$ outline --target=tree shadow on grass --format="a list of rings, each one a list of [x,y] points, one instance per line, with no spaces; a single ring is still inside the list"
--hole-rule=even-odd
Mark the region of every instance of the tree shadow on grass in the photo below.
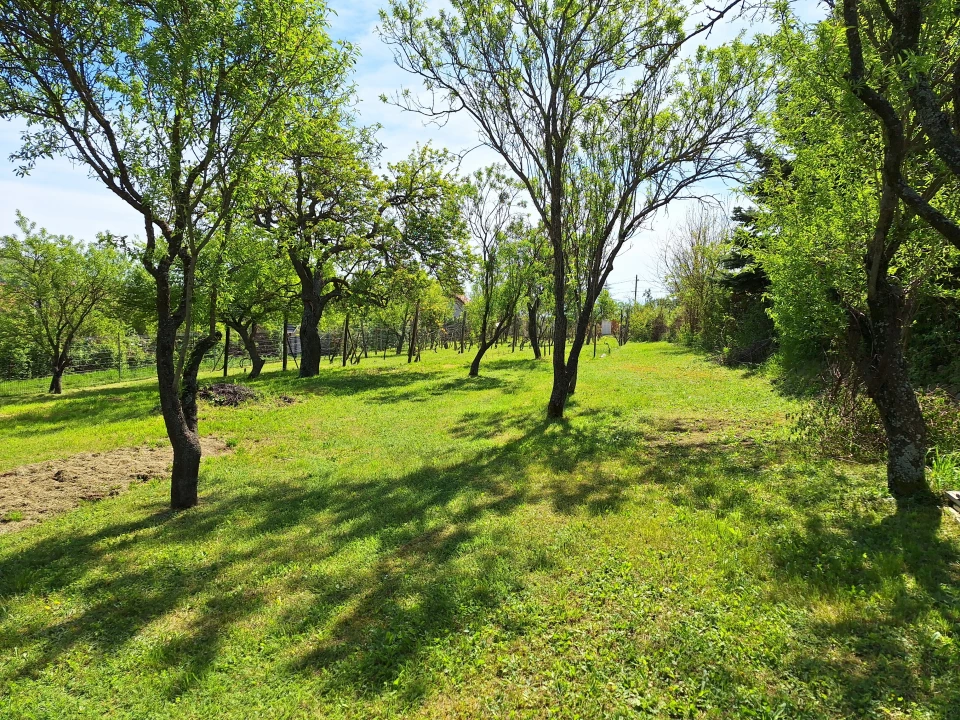
[[[326,368],[321,366],[320,373],[313,377],[301,378],[290,372],[276,371],[266,372],[255,380],[244,379],[244,384],[275,392],[284,392],[318,394],[327,394],[337,396],[347,395],[351,396],[371,392],[376,392],[423,382],[448,372],[440,368],[428,370],[419,368],[412,372],[405,366],[367,367],[359,366]]]
[[[272,648],[261,660],[265,672],[304,676],[332,691],[375,696],[392,686],[430,648],[494,610],[508,594],[521,587],[526,572],[549,561],[534,548],[508,541],[503,521],[523,506],[547,501],[565,513],[606,511],[621,502],[620,486],[595,469],[580,481],[530,479],[531,472],[542,467],[552,471],[573,467],[596,456],[606,446],[585,429],[534,422],[508,441],[451,463],[427,465],[397,476],[349,478],[312,475],[284,480],[262,479],[254,489],[235,492],[206,477],[207,500],[193,512],[170,514],[151,501],[139,501],[129,521],[89,526],[54,522],[36,539],[24,537],[0,557],[0,605],[41,602],[61,593],[78,604],[67,614],[27,612],[17,621],[1,624],[0,655],[21,648],[19,659],[0,670],[3,681],[38,677],[76,651],[88,653],[91,666],[131,652],[150,635],[151,647],[144,672],[162,674],[168,700],[195,688],[231,650],[230,639],[242,627],[262,627],[261,646]],[[412,682],[404,686],[410,703],[430,688]],[[374,559],[352,560],[357,547],[378,547]],[[276,599],[291,599],[280,611],[274,610]],[[228,468],[235,458],[222,458],[217,464]]]
[[[421,402],[439,396],[446,396],[452,393],[496,389],[508,391],[518,384],[514,381],[497,377],[466,378],[449,378],[449,370],[441,368],[434,369],[416,368],[412,370],[406,365],[381,368],[337,368],[312,378],[296,378],[278,373],[265,373],[261,378],[244,383],[275,393],[303,393],[308,394],[357,397],[366,394],[364,400],[381,404],[388,403]]]
[[[13,412],[9,419],[18,425],[17,429],[0,430],[0,436],[25,437],[60,431],[65,427],[89,427],[107,423],[115,423],[141,418],[152,413],[157,401],[156,387],[131,386],[129,387],[107,388],[94,391],[80,391],[59,397],[56,403],[44,403],[38,407]]]
[[[779,573],[790,585],[810,588],[810,593],[843,610],[814,620],[811,631],[819,641],[792,659],[795,674],[839,689],[843,713],[853,718],[881,714],[885,706],[931,701],[947,718],[960,707],[960,685],[956,682],[960,656],[960,552],[955,541],[943,535],[941,509],[920,507],[878,512],[847,512],[825,519],[819,514],[807,515],[802,526],[782,536],[773,551],[773,559]]]
[[[845,717],[880,716],[886,707],[908,707],[911,702],[939,709],[945,718],[960,705],[956,671],[960,658],[960,550],[956,541],[941,532],[941,511],[937,508],[897,509],[879,479],[875,487],[856,479],[826,461],[774,468],[775,463],[763,462],[764,449],[733,448],[722,443],[659,448],[642,480],[663,487],[674,504],[727,517],[734,513],[749,520],[748,526],[758,529],[757,547],[769,560],[769,601],[809,606],[795,655],[783,660],[791,675],[823,692]]]
[[[178,698],[250,652],[257,656],[243,671],[265,683],[292,681],[315,692],[354,698],[376,698],[399,688],[401,702],[414,705],[441,682],[421,673],[424,657],[486,619],[537,570],[549,568],[551,559],[529,542],[511,541],[510,516],[544,503],[566,515],[596,515],[621,509],[633,487],[657,487],[673,504],[726,517],[738,514],[763,531],[758,541],[771,558],[774,577],[766,583],[777,600],[796,604],[796,597],[843,597],[852,584],[868,594],[904,582],[903,599],[872,620],[865,600],[843,619],[814,626],[824,646],[852,648],[856,667],[811,653],[783,660],[792,674],[839,689],[844,713],[860,717],[894,689],[905,697],[931,696],[925,685],[950,672],[935,665],[919,675],[896,661],[896,652],[917,639],[916,621],[937,611],[956,622],[956,546],[938,537],[932,518],[880,513],[858,515],[842,503],[846,480],[822,468],[807,475],[768,470],[773,450],[698,438],[695,443],[668,442],[640,417],[607,410],[575,412],[565,421],[549,422],[523,414],[467,412],[449,433],[480,446],[454,462],[427,464],[402,473],[354,478],[318,473],[297,477],[265,477],[238,490],[205,469],[206,500],[199,509],[174,515],[145,499],[134,504],[130,521],[51,525],[49,531],[23,535],[0,556],[0,605],[17,609],[16,619],[0,623],[0,656],[19,658],[0,669],[3,681],[38,677],[78,651],[100,666],[116,656],[133,657],[139,672],[152,674],[167,701]],[[27,609],[58,594],[80,601],[76,609],[60,617]],[[237,457],[217,459],[213,469],[236,470]],[[957,701],[955,689],[939,690],[943,703]],[[144,659],[135,654],[147,636],[152,644]],[[906,588],[907,577],[916,578],[917,591]]]
[[[858,478],[830,461],[798,461],[788,445],[766,445],[697,433],[660,434],[642,421],[613,410],[590,414],[588,426],[579,426],[586,414],[571,419],[558,438],[550,439],[551,424],[526,421],[529,433],[513,441],[527,448],[526,457],[548,454],[544,461],[556,472],[583,474],[583,462],[611,456],[635,471],[632,478],[613,478],[600,473],[595,484],[572,498],[572,508],[597,512],[621,506],[629,486],[654,487],[675,505],[740,523],[769,564],[762,566],[770,602],[808,608],[806,618],[795,630],[803,635],[795,655],[783,660],[791,675],[822,689],[844,717],[864,717],[882,714],[884,707],[908,707],[911,701],[941,711],[946,718],[960,705],[956,668],[960,666],[960,553],[956,539],[941,532],[941,510],[927,508],[899,509],[887,495],[881,478],[871,486],[872,473]],[[525,424],[510,417],[473,417],[457,431],[474,439],[507,437]],[[548,486],[555,509],[564,510],[562,480]],[[820,614],[815,608],[825,602],[838,610]]]
[[[509,370],[523,372],[548,369],[550,368],[549,358],[544,357],[539,360],[532,358],[525,358],[515,357],[511,355],[511,357],[505,358],[499,358],[485,359],[481,361],[480,372],[482,377],[485,371],[490,371]]]
[[[157,394],[156,378],[142,378],[122,384],[73,389],[66,388],[64,393],[60,395],[47,393],[28,395],[14,395],[0,396],[0,411],[6,407],[26,404],[35,405],[47,405],[67,403],[71,401],[102,397],[124,397],[139,393]]]

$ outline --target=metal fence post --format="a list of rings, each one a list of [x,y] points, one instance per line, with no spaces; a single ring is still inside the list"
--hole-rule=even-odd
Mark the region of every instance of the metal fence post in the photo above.
[[[226,378],[228,373],[229,354],[230,348],[230,327],[229,324],[226,328],[225,338],[224,359],[223,373],[223,377]]]
[[[283,326],[281,336],[281,341],[283,346],[282,351],[282,371],[287,371],[288,357],[288,346],[287,342],[288,324],[288,312],[284,310],[283,319]]]

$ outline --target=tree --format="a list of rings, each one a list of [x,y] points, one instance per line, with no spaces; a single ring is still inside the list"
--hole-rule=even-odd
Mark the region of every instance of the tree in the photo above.
[[[93,176],[143,217],[145,238],[134,250],[154,282],[157,319],[156,356],[162,414],[174,455],[171,483],[171,507],[186,508],[196,504],[201,449],[197,429],[197,374],[202,357],[219,339],[215,332],[196,341],[178,385],[175,351],[178,332],[191,315],[197,262],[232,212],[256,161],[270,151],[299,98],[338,95],[351,55],[331,42],[325,31],[325,5],[313,0],[160,0],[156,2],[91,0],[52,4],[43,0],[3,0],[0,4],[0,115],[25,117],[29,125],[18,156],[26,173],[38,159],[58,153],[88,168]]]
[[[743,144],[753,130],[752,118],[768,90],[765,68],[757,48],[737,43],[715,50],[702,49],[687,62],[679,54],[690,39],[706,31],[740,3],[732,2],[690,33],[683,32],[686,14],[677,4],[648,0],[454,0],[452,9],[427,18],[421,0],[391,0],[389,13],[382,13],[381,36],[394,47],[397,64],[422,78],[430,95],[425,102],[406,91],[395,99],[402,107],[441,119],[463,110],[476,121],[482,142],[498,152],[524,186],[550,240],[554,262],[554,380],[547,415],[561,417],[568,395],[575,390],[578,363],[595,303],[622,248],[654,214],[703,180],[734,176],[745,157]],[[578,283],[575,308],[568,307],[568,282]],[[569,323],[575,327],[569,354],[565,352]]]
[[[274,243],[257,228],[249,225],[236,228],[232,242],[225,243],[223,263],[224,287],[215,294],[219,315],[223,322],[238,334],[251,360],[250,380],[259,377],[265,362],[261,355],[257,340],[257,332],[263,325],[283,312],[295,296],[296,282],[288,259],[281,254]]]
[[[759,203],[767,212],[762,222],[765,247],[757,254],[770,277],[774,319],[785,347],[803,345],[847,357],[880,416],[887,444],[887,479],[890,492],[898,501],[927,502],[934,499],[925,479],[927,428],[910,378],[905,346],[919,294],[932,288],[952,266],[951,249],[900,196],[890,171],[891,153],[905,182],[927,197],[956,198],[957,186],[931,171],[934,159],[928,146],[914,133],[902,147],[893,142],[888,130],[859,99],[858,81],[848,76],[850,34],[844,32],[845,20],[835,15],[809,29],[788,18],[776,40],[784,68],[789,72],[774,119],[777,143],[775,155],[790,157],[788,172],[770,178]]]
[[[91,325],[97,311],[102,310],[118,291],[124,270],[122,259],[112,248],[81,243],[68,236],[50,234],[18,212],[17,225],[23,236],[10,235],[0,238],[0,281],[4,286],[4,298],[9,307],[3,314],[20,315],[20,326],[34,337],[37,344],[47,348],[52,376],[48,392],[58,394],[62,393],[62,375],[71,363],[71,352],[75,339]]]
[[[287,256],[299,281],[299,294],[302,305],[300,378],[318,375],[321,357],[320,323],[327,306],[345,296],[354,277],[368,272],[377,265],[371,236],[375,223],[378,182],[370,167],[379,150],[368,131],[351,129],[347,118],[335,112],[300,117],[288,133],[287,145],[268,167],[268,177],[253,213],[256,224],[272,235],[279,250]]]
[[[716,319],[720,302],[720,289],[719,281],[722,257],[730,238],[730,228],[724,213],[716,209],[700,206],[689,211],[684,222],[672,233],[662,248],[660,261],[667,290],[679,306],[684,325],[691,341],[703,342],[705,333],[717,334],[718,330]]]
[[[479,170],[473,174],[470,191],[465,201],[464,213],[479,254],[478,268],[474,282],[475,296],[472,303],[479,320],[478,349],[469,371],[469,377],[477,377],[483,355],[504,336],[515,320],[520,300],[527,288],[527,265],[523,245],[529,241],[532,232],[525,220],[518,213],[522,206],[517,203],[521,188],[509,180],[501,168],[494,166]]]
[[[843,0],[841,9],[849,68],[850,92],[877,117],[884,129],[884,156],[882,170],[884,181],[893,193],[956,248],[960,249],[960,224],[955,207],[945,207],[937,202],[939,179],[947,175],[960,180],[960,105],[958,101],[960,50],[960,28],[957,23],[955,3],[943,1],[900,0],[892,5],[884,1],[862,3],[857,0]],[[939,161],[930,163],[927,169],[938,181],[927,183],[909,176],[905,169],[911,149],[914,122],[919,126]],[[868,27],[866,34],[861,29],[864,22]]]
[[[320,354],[319,323],[328,304],[354,296],[354,302],[361,287],[376,288],[384,286],[377,277],[405,265],[423,266],[445,281],[456,285],[466,256],[458,205],[462,188],[450,169],[451,155],[428,146],[415,148],[406,160],[389,166],[387,175],[378,179],[370,168],[380,149],[367,131],[352,131],[341,118],[322,127],[310,123],[274,170],[273,183],[256,211],[256,223],[274,235],[289,257],[299,279],[303,313],[301,324],[302,353],[299,376],[308,378],[319,373]]]

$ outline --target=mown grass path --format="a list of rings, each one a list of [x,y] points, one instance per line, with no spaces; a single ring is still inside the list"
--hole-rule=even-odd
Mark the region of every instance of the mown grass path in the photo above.
[[[203,407],[200,431],[228,441],[235,453],[203,462],[200,507],[177,515],[166,511],[167,486],[153,482],[21,532],[0,537],[0,716],[13,718],[406,717],[810,717],[960,717],[960,529],[931,512],[897,512],[885,496],[882,469],[808,459],[787,441],[789,402],[775,395],[765,377],[719,368],[667,344],[628,346],[584,363],[577,395],[563,423],[544,422],[550,365],[506,352],[492,354],[478,379],[466,379],[467,356],[427,353],[416,367],[391,357],[344,370],[330,365],[313,381],[270,372],[256,383],[264,399],[238,409]],[[47,458],[165,440],[152,387],[136,385],[0,404],[0,470]]]

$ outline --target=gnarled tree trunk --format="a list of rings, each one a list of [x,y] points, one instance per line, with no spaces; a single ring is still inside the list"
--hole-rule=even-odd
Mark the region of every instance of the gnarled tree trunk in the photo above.
[[[877,409],[884,427],[887,447],[887,480],[889,492],[898,502],[929,503],[936,500],[926,480],[925,465],[928,446],[925,420],[909,377],[903,349],[904,318],[908,315],[903,291],[887,274],[885,267],[876,282],[876,289],[868,301],[868,313],[854,315],[849,329],[852,348],[858,369],[864,380],[867,392]]]
[[[51,381],[48,392],[52,394],[62,394],[62,378],[68,363],[58,358],[58,361],[53,365]]]
[[[538,318],[539,314],[540,300],[538,299],[528,304],[528,332],[529,338],[534,355],[534,358],[539,360],[542,356],[540,344]]]
[[[258,345],[255,338],[258,325],[254,322],[247,326],[240,322],[233,320],[229,320],[228,325],[238,333],[251,360],[251,371],[249,375],[249,379],[255,379],[259,377],[265,364],[265,361],[260,354]]]
[[[318,376],[322,351],[320,337],[318,328],[320,317],[313,307],[313,303],[304,300],[300,331],[301,345],[301,352],[299,377],[304,378]]]
[[[567,397],[575,393],[577,385],[579,358],[587,337],[591,316],[596,301],[587,295],[585,306],[581,309],[568,357],[566,351],[566,337],[568,325],[565,315],[561,312],[556,313],[554,324],[554,352],[553,356],[554,382],[548,407],[548,418],[562,419]],[[557,291],[557,308],[563,308],[565,304]],[[565,287],[561,290],[565,293]]]
[[[63,347],[54,351],[51,369],[52,373],[51,382],[48,391],[51,394],[62,394],[62,377],[71,361],[69,355],[70,345],[72,340],[72,336],[64,343]]]
[[[181,384],[181,393],[177,393],[177,370],[175,358],[177,323],[169,316],[161,317],[158,327],[156,354],[160,402],[165,425],[173,450],[173,467],[171,479],[171,507],[175,509],[186,509],[196,505],[198,497],[198,479],[201,449],[197,427],[196,395],[197,389],[197,375],[203,356],[219,341],[220,333],[210,335],[198,342],[185,366]]]

